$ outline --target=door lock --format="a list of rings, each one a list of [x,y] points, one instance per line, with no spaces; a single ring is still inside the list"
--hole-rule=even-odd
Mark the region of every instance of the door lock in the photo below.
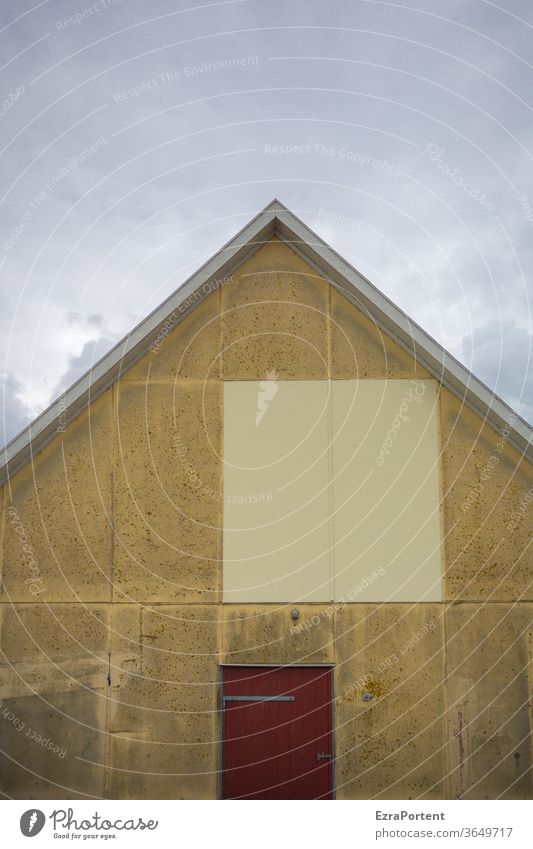
[[[316,756],[317,761],[319,761],[332,758],[332,756],[330,753],[318,752],[317,751]]]

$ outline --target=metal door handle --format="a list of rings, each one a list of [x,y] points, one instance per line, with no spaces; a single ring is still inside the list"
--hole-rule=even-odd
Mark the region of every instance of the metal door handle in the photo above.
[[[223,695],[223,702],[234,701],[284,701],[288,702],[296,700],[294,696],[257,695],[239,695],[235,696],[227,695]]]
[[[316,759],[319,761],[326,759],[331,759],[332,757],[331,753],[317,752],[316,755]]]

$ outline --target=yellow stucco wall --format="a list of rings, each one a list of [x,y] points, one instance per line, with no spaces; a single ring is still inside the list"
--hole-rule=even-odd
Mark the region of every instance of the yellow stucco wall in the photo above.
[[[532,468],[493,431],[444,389],[438,391],[442,553],[444,601],[421,604],[400,603],[299,604],[299,622],[290,619],[291,604],[223,604],[221,567],[223,546],[222,380],[261,380],[272,369],[283,380],[356,379],[430,379],[429,375],[282,243],[274,240],[223,282],[196,310],[3,487],[1,563],[0,640],[3,657],[0,698],[0,746],[3,750],[2,791],[16,798],[48,797],[215,798],[217,791],[217,685],[219,663],[326,663],[334,665],[337,798],[532,797],[528,667],[533,608],[531,585],[531,504],[523,501],[533,482]]]

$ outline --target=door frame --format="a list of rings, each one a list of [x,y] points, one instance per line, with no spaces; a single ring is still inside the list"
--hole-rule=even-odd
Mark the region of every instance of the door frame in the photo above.
[[[230,667],[257,667],[283,669],[288,668],[322,668],[331,670],[330,681],[331,728],[333,760],[332,767],[332,801],[336,800],[336,706],[335,665],[331,663],[277,663],[273,662],[265,663],[250,662],[246,663],[223,663],[218,663],[217,676],[217,745],[216,761],[217,765],[216,800],[223,800],[223,712],[224,708],[223,695],[223,669]]]

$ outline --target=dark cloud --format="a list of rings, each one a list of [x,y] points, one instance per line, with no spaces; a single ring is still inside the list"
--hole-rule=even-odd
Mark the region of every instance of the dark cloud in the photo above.
[[[52,397],[57,398],[63,393],[86,372],[90,370],[110,349],[118,339],[111,339],[107,337],[100,336],[97,338],[86,342],[80,354],[69,358],[68,366],[53,390]]]
[[[0,409],[3,419],[3,425],[0,435],[0,444],[4,445],[8,442],[29,424],[30,418],[28,409],[21,397],[24,390],[23,384],[12,375],[7,373],[2,373],[0,376]]]
[[[0,376],[0,407],[4,420],[4,427],[0,444],[4,445],[28,425],[32,417],[29,409],[22,398],[24,391],[24,385],[12,375],[4,374]],[[106,336],[100,336],[85,343],[80,354],[70,356],[67,368],[54,388],[50,397],[51,402],[56,399],[85,373],[91,369],[110,349],[119,339]],[[102,322],[93,322],[99,324]]]

